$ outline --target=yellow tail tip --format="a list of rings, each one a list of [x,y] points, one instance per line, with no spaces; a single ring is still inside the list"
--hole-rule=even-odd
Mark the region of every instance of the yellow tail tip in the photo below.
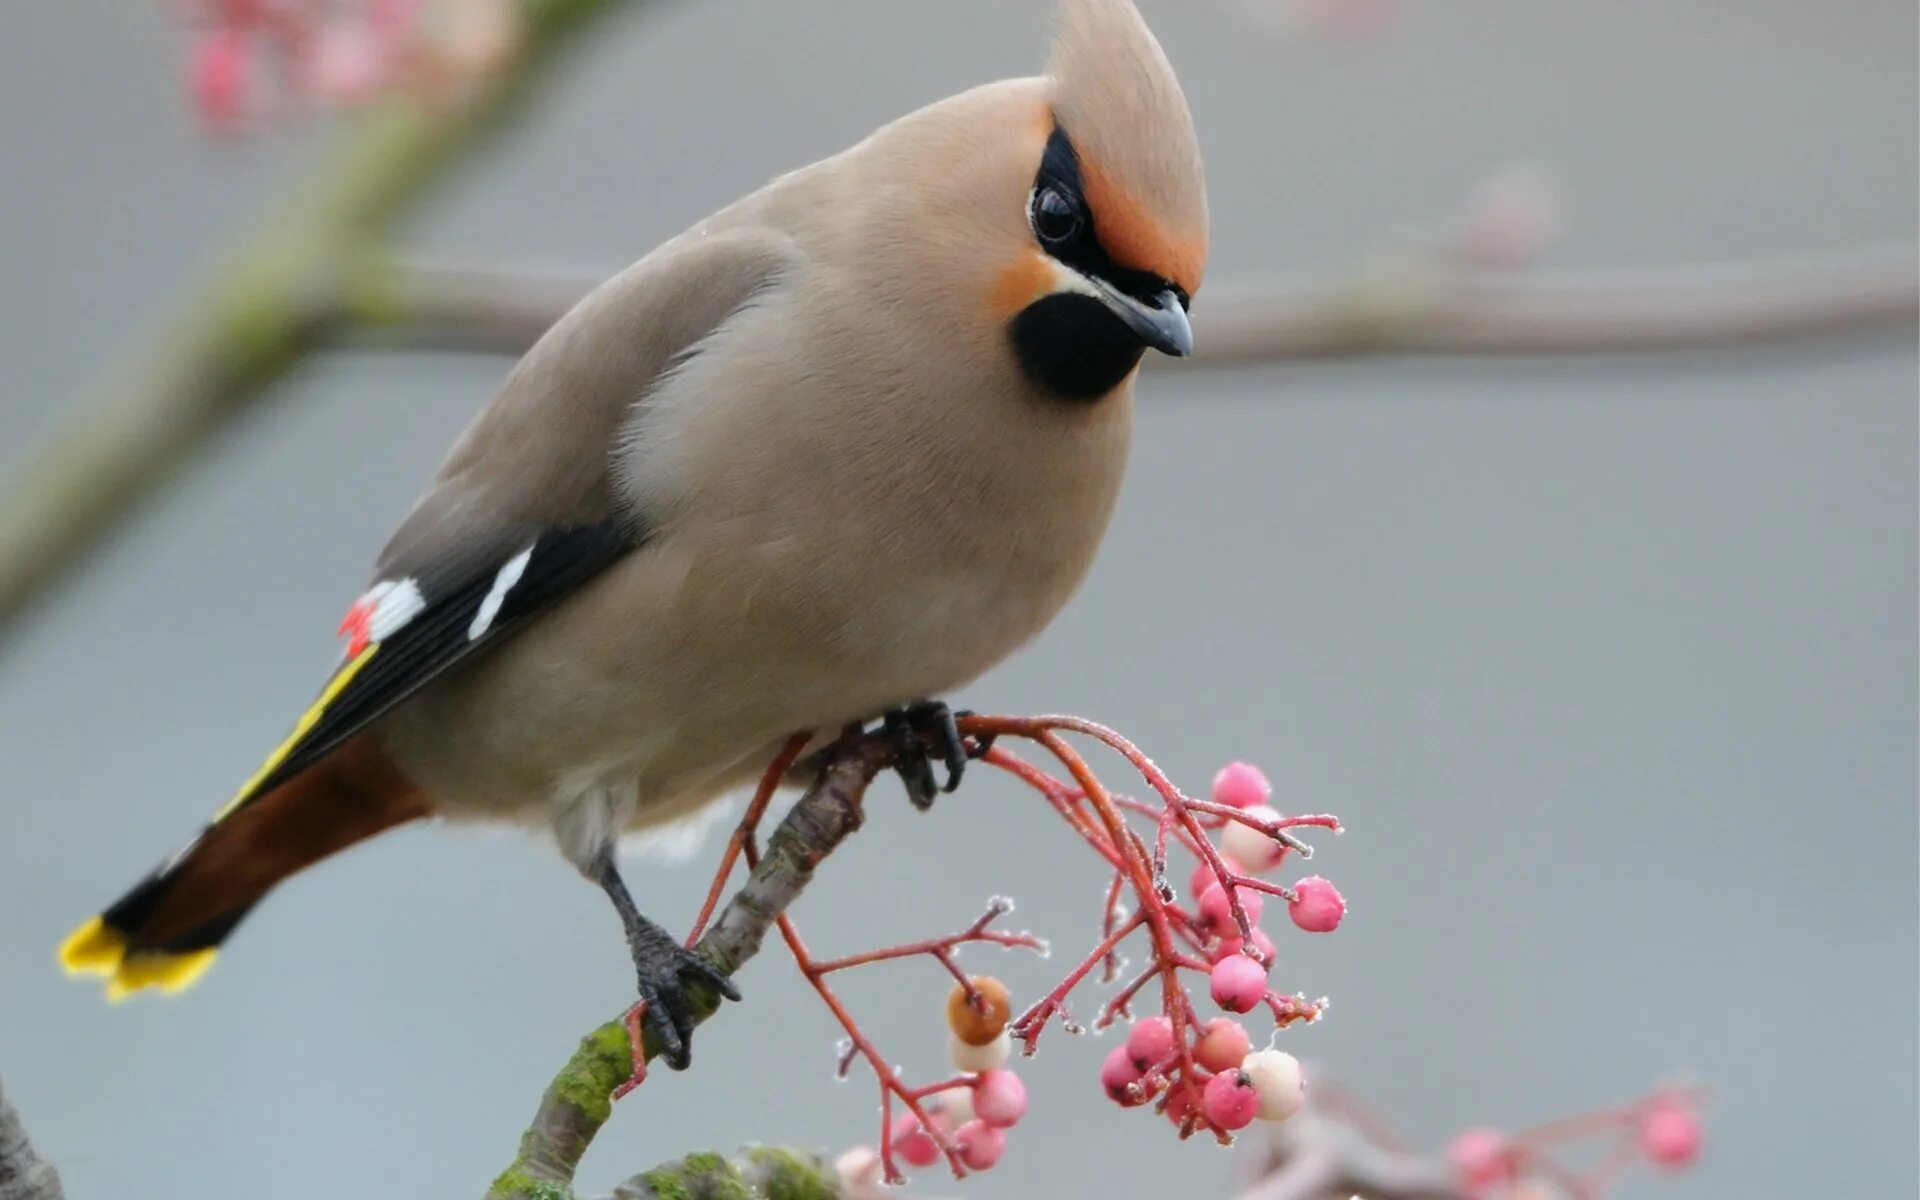
[[[98,975],[112,977],[126,956],[127,943],[124,935],[106,927],[101,916],[95,916],[71,933],[59,947],[59,961],[68,975]]]
[[[191,986],[212,964],[218,952],[212,948],[177,954],[143,951],[129,954],[126,936],[106,926],[97,915],[72,933],[59,948],[60,963],[69,975],[94,975],[106,977],[106,998],[116,1002],[148,987],[170,994]]]

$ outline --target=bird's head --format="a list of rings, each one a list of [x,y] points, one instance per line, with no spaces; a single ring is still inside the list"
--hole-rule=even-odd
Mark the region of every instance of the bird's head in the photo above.
[[[1019,213],[1019,242],[997,266],[992,307],[1004,322],[1022,370],[1039,385],[1062,396],[1090,400],[1105,395],[1131,373],[1147,349],[1184,357],[1194,348],[1187,312],[1204,272],[1208,240],[1208,217],[1200,152],[1186,100],[1165,54],[1130,0],[1063,0],[1058,9],[1056,41],[1043,87],[1044,107],[1028,140],[1032,180]]]

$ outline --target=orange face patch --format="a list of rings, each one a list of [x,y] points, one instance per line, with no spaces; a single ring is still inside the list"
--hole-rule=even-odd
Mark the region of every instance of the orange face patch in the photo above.
[[[997,273],[989,293],[988,306],[995,318],[1010,318],[1054,289],[1055,271],[1050,259],[1038,249],[1026,250],[1009,262]]]
[[[1123,267],[1153,273],[1181,287],[1189,296],[1197,292],[1203,276],[1207,252],[1206,237],[1181,238],[1168,231],[1145,205],[1103,173],[1096,164],[1083,156],[1079,162],[1086,198],[1093,215],[1094,227],[1100,244],[1110,258]]]

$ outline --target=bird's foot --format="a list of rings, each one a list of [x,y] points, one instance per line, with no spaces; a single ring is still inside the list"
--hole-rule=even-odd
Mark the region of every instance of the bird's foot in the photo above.
[[[635,1041],[635,1073],[623,1090],[631,1090],[644,1075],[644,1053],[640,1046],[641,1016],[654,1034],[662,1056],[673,1070],[684,1070],[690,1063],[690,1043],[696,1019],[686,985],[708,988],[727,1000],[740,1001],[740,992],[728,977],[706,959],[682,945],[658,925],[640,913],[619,874],[610,851],[600,857],[592,873],[613,902],[624,927],[637,976],[640,1004],[628,1013],[628,1028]]]
[[[959,785],[968,762],[985,754],[993,739],[978,739],[971,747],[959,731],[957,718],[971,714],[953,711],[944,701],[922,701],[885,713],[883,727],[892,744],[895,756],[895,767],[915,808],[924,811],[931,807],[938,792],[952,793]],[[945,784],[938,782],[932,765],[936,755],[946,770]]]
[[[690,1065],[691,1041],[696,1020],[687,990],[688,983],[709,988],[728,1000],[739,1001],[742,997],[732,981],[704,958],[682,945],[663,929],[642,917],[636,934],[629,936],[646,1023],[657,1037],[661,1056],[673,1070],[684,1070]]]

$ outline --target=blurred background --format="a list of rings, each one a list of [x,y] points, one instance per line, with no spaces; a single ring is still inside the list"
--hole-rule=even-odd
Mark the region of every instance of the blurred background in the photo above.
[[[1633,1177],[1621,1197],[1915,1195],[1916,1061],[1916,352],[1912,327],[1755,348],[1595,358],[1405,358],[1154,372],[1144,383],[1135,460],[1114,529],[1088,587],[1040,644],[957,699],[989,712],[1082,711],[1127,732],[1193,788],[1234,756],[1263,764],[1285,809],[1337,810],[1350,828],[1314,860],[1353,905],[1337,937],[1281,937],[1280,985],[1334,1000],[1328,1020],[1283,1035],[1426,1146],[1471,1123],[1517,1127],[1690,1075],[1713,1085],[1706,1156],[1683,1178]],[[546,1081],[582,1033],[626,1001],[631,974],[607,905],[534,839],[509,832],[410,830],[369,845],[281,889],[192,996],[107,1009],[97,988],[60,979],[52,949],[71,926],[177,845],[281,737],[333,661],[330,633],[386,533],[510,363],[502,357],[362,351],[315,356],[212,442],[0,644],[0,1077],[75,1197],[475,1196],[505,1163]],[[1517,159],[1549,163],[1571,200],[1550,267],[1674,266],[1912,241],[1917,223],[1916,8],[1905,0],[1698,0],[1678,5],[1405,0],[1374,31],[1285,28],[1252,3],[1141,0],[1185,83],[1206,148],[1214,221],[1211,291],[1348,267],[1409,231],[1453,220],[1477,185]],[[407,250],[453,260],[610,273],[709,210],[925,101],[1044,61],[1046,3],[718,2],[643,5],[603,21],[533,96],[522,120],[413,209],[399,235]],[[158,2],[14,5],[0,62],[0,476],[27,463],[109,369],[291,187],[327,139],[328,121],[296,118],[246,138],[208,136],[182,92],[187,37]],[[962,925],[997,891],[1062,949],[1089,944],[1104,879],[1064,830],[1012,784],[984,779],[921,817],[881,786],[867,830],[834,858],[795,912],[820,951],[837,954]],[[766,1140],[834,1150],[873,1138],[871,1085],[831,1082],[836,1029],[780,953],[743,973],[747,1002],[704,1030],[694,1072],[656,1078],[617,1111],[582,1172],[589,1189],[690,1150]],[[922,1190],[985,1197],[1212,1196],[1231,1157],[1097,1097],[1098,1043],[1053,1033],[1025,1072],[1035,1108],[994,1173]],[[846,995],[881,1043],[922,1078],[945,1069],[939,972],[919,963],[848,977]],[[644,909],[675,926],[694,912],[716,838],[694,863],[629,865]],[[1031,992],[1060,966],[974,951],[969,959]]]

